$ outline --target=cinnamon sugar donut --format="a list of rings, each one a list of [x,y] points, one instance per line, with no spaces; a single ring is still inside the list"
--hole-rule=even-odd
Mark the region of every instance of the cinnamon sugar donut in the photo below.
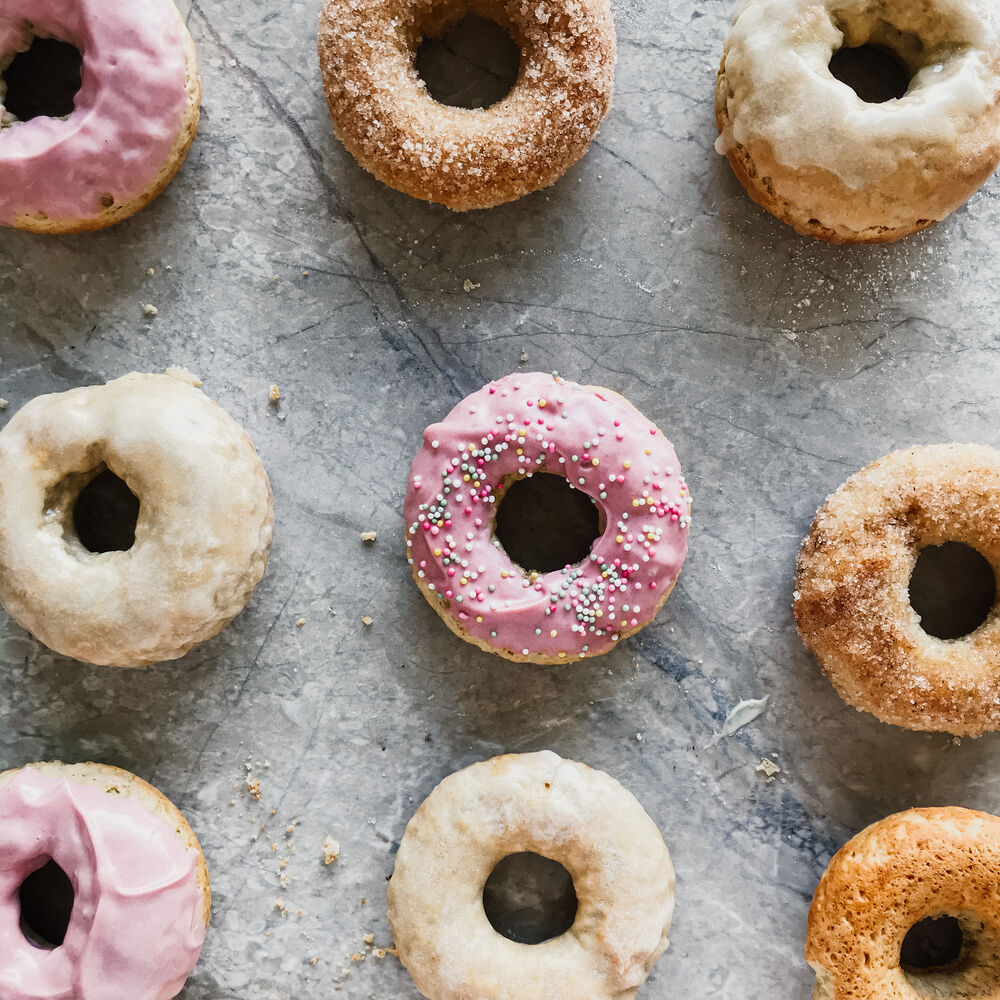
[[[162,793],[138,777],[116,767],[95,763],[72,764],[36,763],[0,774],[0,995],[6,1000],[104,1000],[127,997],[131,1000],[169,1000],[180,991],[199,958],[210,917],[211,893],[205,860],[196,836],[182,814]],[[18,900],[26,880],[53,862],[72,886],[73,896],[63,941],[29,938],[33,928]],[[54,914],[41,913],[48,923],[55,923]]]
[[[135,667],[177,657],[221,630],[243,608],[266,569],[272,534],[272,499],[267,477],[249,438],[232,418],[196,388],[202,384],[180,368],[163,375],[132,373],[105,384],[35,398],[14,415],[0,433],[0,601],[11,616],[54,651],[95,664]],[[122,550],[94,550],[82,541],[75,512],[84,489],[105,471],[119,477],[139,502],[133,543]]]
[[[927,1000],[931,998],[995,998],[1000,996],[1000,911],[997,906],[997,887],[1000,882],[1000,819],[985,813],[957,807],[913,809],[890,816],[858,833],[833,857],[817,888],[809,913],[805,958],[816,973],[814,1000]],[[960,956],[946,965],[911,970],[901,962],[901,947],[908,930],[922,919],[956,917],[962,936]]]
[[[4,85],[0,86],[0,224],[42,233],[68,233],[105,228],[137,212],[164,189],[181,165],[194,138],[200,115],[201,90],[193,41],[172,0],[4,0],[0,5],[0,76],[17,54],[28,49],[35,38],[52,38],[75,46],[82,55],[81,85],[71,112],[64,117],[41,116],[19,122],[4,106]]]
[[[530,1000],[630,1000],[667,947],[674,902],[674,873],[662,835],[634,797],[609,775],[545,752],[506,755],[472,765],[445,778],[419,807],[402,836],[388,892],[388,912],[399,955],[421,993],[432,1000]],[[485,882],[502,858],[529,851],[560,863],[571,875],[578,903],[574,922],[564,933],[538,944],[517,943],[493,929],[482,904]]]
[[[491,382],[459,403],[442,421],[425,429],[423,443],[411,466],[405,505],[407,555],[417,586],[450,629],[466,641],[511,660],[547,664],[603,654],[652,621],[671,593],[686,557],[692,501],[673,446],[655,425],[619,394],[599,386],[585,386],[545,373],[518,373]],[[514,564],[496,536],[497,510],[507,490],[519,480],[538,474],[560,475],[594,502],[599,514],[600,534],[582,562],[544,573]]]
[[[996,604],[980,627],[960,639],[939,639],[925,632],[909,598],[909,583],[921,548],[959,541],[977,550],[1000,575],[1000,452],[987,446],[968,444],[940,444],[897,451],[859,471],[830,496],[818,513],[798,556],[794,610],[800,634],[841,696],[850,704],[889,723],[912,729],[975,735],[1000,728],[1000,613]]]
[[[717,82],[715,109],[720,137],[716,148],[728,157],[737,176],[755,201],[802,234],[835,243],[876,243],[892,241],[931,225],[957,209],[985,182],[1000,161],[1000,16],[991,0],[743,0],[727,39]],[[904,97],[878,104],[866,103],[828,68],[834,52],[867,44],[889,48],[905,63],[912,78]]]
[[[319,25],[319,55],[326,94],[337,135],[363,168],[396,190],[461,211],[495,206],[551,184],[583,155],[611,103],[616,47],[613,20],[608,0],[326,0]],[[467,109],[443,105],[430,96],[414,65],[421,38],[439,36],[469,11],[495,21],[508,30],[522,53],[519,75],[509,95],[489,108]]]

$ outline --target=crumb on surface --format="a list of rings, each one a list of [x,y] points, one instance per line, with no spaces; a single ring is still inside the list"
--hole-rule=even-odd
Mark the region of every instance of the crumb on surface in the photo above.
[[[143,306],[143,316],[151,318],[158,315],[158,310],[156,306],[150,303],[145,303]]]
[[[148,267],[145,273],[149,276],[153,276],[155,273],[155,271],[153,267]]]
[[[363,616],[361,620],[366,627],[370,627],[373,623],[374,619],[372,617],[365,615],[367,616]]]
[[[365,531],[361,533],[361,540],[364,544],[369,545],[374,544],[378,534],[374,531]]]
[[[769,784],[774,778],[781,770],[779,766],[773,761],[765,757],[754,768],[755,772],[764,776]]]
[[[296,627],[299,628],[303,627],[307,621],[305,617],[299,617],[295,623]]]
[[[519,360],[520,363],[526,363],[529,359],[526,351],[522,351]]]
[[[316,966],[319,960],[319,956],[314,956],[309,960],[309,964],[312,966]]]
[[[3,411],[7,409],[9,405],[9,403],[7,399],[0,397],[0,411]]]
[[[322,845],[324,864],[328,866],[338,859],[340,855],[341,847],[340,842],[328,835],[324,840]]]
[[[251,796],[256,801],[260,801],[261,795],[260,782],[256,777],[247,782],[247,790]]]
[[[278,402],[281,398],[281,393],[277,384],[271,384],[269,388],[269,394],[268,392],[269,400],[273,403]]]
[[[202,380],[196,375],[186,368],[178,365],[171,365],[165,370],[165,374],[183,381],[196,388],[201,388],[203,384]]]
[[[463,283],[463,290],[467,293],[471,293],[472,291],[481,287],[481,283],[473,282],[470,278],[466,278]]]

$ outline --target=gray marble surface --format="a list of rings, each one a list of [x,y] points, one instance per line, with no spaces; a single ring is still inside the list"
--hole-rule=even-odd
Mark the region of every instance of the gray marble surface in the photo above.
[[[949,439],[995,443],[1000,287],[994,278],[1000,185],[995,179],[949,222],[891,248],[838,249],[802,240],[751,204],[713,147],[712,87],[731,0],[633,0],[617,9],[620,54],[614,107],[588,155],[554,188],[492,211],[461,216],[390,191],[360,169],[332,136],[314,53],[317,0],[193,0],[188,21],[199,50],[205,92],[202,125],[186,166],[161,198],[131,221],[103,233],[58,239],[0,232],[0,393],[13,411],[36,395],[176,363],[189,366],[255,439],[275,490],[276,530],[270,570],[245,612],[217,637],[180,661],[127,673],[57,658],[0,613],[0,768],[38,759],[93,759],[125,766],[155,783],[182,807],[203,841],[215,888],[214,924],[184,1000],[347,997],[417,997],[408,975],[393,957],[349,958],[390,940],[383,899],[396,845],[415,806],[447,772],[500,752],[550,748],[608,771],[635,792],[664,833],[678,873],[673,943],[640,995],[648,1000],[808,996],[812,977],[802,957],[808,901],[831,852],[864,824],[910,804],[963,804],[998,810],[997,737],[958,741],[892,729],[843,706],[797,638],[790,610],[794,556],[818,503],[849,474],[894,447]],[[603,659],[549,669],[507,663],[462,643],[444,628],[410,581],[401,544],[404,477],[423,428],[484,381],[523,366],[614,387],[655,420],[675,442],[695,497],[690,555],[675,593],[654,624]],[[769,709],[756,722],[713,747],[710,739],[737,700],[768,695]],[[330,834],[342,843],[341,860],[325,868],[320,843]],[[765,754],[782,768],[770,784],[753,771]],[[246,793],[246,762],[261,785],[259,804]],[[271,381],[283,391],[277,410],[267,402]],[[374,548],[359,542],[364,530],[379,532]]]

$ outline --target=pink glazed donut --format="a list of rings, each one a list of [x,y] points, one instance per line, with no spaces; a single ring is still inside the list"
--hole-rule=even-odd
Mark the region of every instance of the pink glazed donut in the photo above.
[[[211,898],[205,862],[196,837],[177,808],[157,790],[131,773],[104,764],[68,764],[35,763],[0,775],[0,998],[15,1000],[169,1000],[179,992],[197,962],[206,933]],[[50,948],[31,941],[25,932],[21,888],[27,878],[51,861],[68,877],[73,890],[72,908],[62,943]]]
[[[0,224],[37,232],[76,232],[103,228],[132,215],[163,190],[182,162],[195,135],[200,111],[200,83],[192,39],[171,0],[4,0],[0,5],[0,75],[19,52],[27,51],[35,37],[56,39],[74,45],[82,54],[81,84],[71,113],[64,118],[42,116],[20,122],[3,107],[4,88],[0,85]]]
[[[504,376],[463,400],[443,421],[425,430],[424,442],[411,467],[405,504],[407,558],[418,586],[449,628],[468,642],[512,660],[549,664],[602,654],[652,620],[671,592],[686,556],[691,499],[673,447],[656,426],[616,392],[537,372]],[[506,490],[517,480],[541,472],[562,475],[597,504],[602,532],[582,563],[546,573],[530,572],[512,562],[495,535],[496,512]]]

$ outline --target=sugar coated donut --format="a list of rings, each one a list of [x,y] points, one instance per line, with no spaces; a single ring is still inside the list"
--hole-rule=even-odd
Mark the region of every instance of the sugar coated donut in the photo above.
[[[198,960],[209,922],[211,898],[208,873],[198,841],[184,817],[165,796],[136,776],[115,767],[98,764],[36,763],[0,774],[0,995],[6,1000],[118,1000],[167,1000],[177,995]],[[63,942],[48,942],[48,948],[27,938],[19,896],[26,878],[53,861],[69,880],[74,895]]]
[[[415,812],[402,837],[388,891],[389,918],[400,958],[420,991],[431,1000],[526,1000],[543,997],[547,1000],[630,1000],[667,947],[674,902],[674,876],[669,854],[658,829],[635,798],[609,775],[545,751],[503,756],[475,764],[445,778]],[[572,878],[578,903],[574,923],[562,934],[535,945],[516,942],[496,932],[484,912],[483,889],[493,869],[504,857],[521,852],[535,853],[562,864]]]
[[[161,192],[181,165],[197,129],[200,105],[200,84],[192,39],[171,0],[5,0],[0,7],[0,73],[39,36],[73,44],[82,54],[81,86],[70,114],[63,118],[42,116],[19,122],[3,106],[4,87],[0,80],[0,224],[38,232],[63,233],[103,228],[132,215]]]
[[[319,54],[326,94],[337,135],[362,167],[396,190],[461,211],[496,206],[553,183],[585,153],[611,102],[616,46],[612,14],[608,0],[436,0],[326,0],[319,26]],[[494,20],[508,30],[521,51],[520,71],[512,91],[502,100],[488,108],[468,109],[443,105],[431,97],[415,68],[416,51],[423,36],[437,37],[469,11]]]
[[[242,609],[266,568],[272,533],[272,498],[266,474],[247,435],[225,412],[195,387],[202,384],[181,368],[162,375],[132,373],[101,386],[80,388],[31,400],[0,432],[0,600],[13,618],[56,652],[97,664],[135,666],[175,658],[216,633]],[[74,510],[86,486],[106,470],[120,478],[139,501],[133,544],[122,551],[91,551],[81,542]]]
[[[846,702],[887,722],[913,729],[972,735],[1000,728],[1000,616],[995,605],[982,626],[960,639],[939,639],[925,632],[909,598],[909,583],[921,548],[957,541],[977,549],[1000,574],[1000,451],[980,445],[942,444],[897,451],[861,470],[830,496],[818,513],[798,557],[794,610],[800,634],[819,659],[827,675]]]
[[[717,145],[753,199],[802,234],[835,243],[875,243],[892,241],[941,220],[963,204],[990,175],[1000,161],[1000,18],[992,0],[743,0],[729,34],[718,76],[715,108],[720,137]],[[868,44],[890,49],[905,65],[912,80],[902,98],[866,104],[850,86],[837,80],[828,69],[834,52]]]
[[[912,809],[885,818],[857,834],[835,855],[817,887],[809,913],[806,957],[816,974],[814,1000],[924,1000],[928,998],[990,998],[1000,995],[1000,916],[995,897],[1000,878],[1000,818],[960,807]],[[901,959],[901,948],[908,931],[922,919],[956,917],[961,934],[961,952],[955,960],[934,968],[908,968]]]
[[[483,649],[511,659],[546,664],[601,654],[652,620],[674,586],[686,554],[691,501],[674,449],[658,428],[616,392],[539,373],[509,375],[485,386],[458,404],[442,422],[428,427],[410,471],[405,506],[407,555],[416,582],[433,607],[456,634]],[[514,565],[495,536],[496,511],[507,489],[517,480],[540,472],[558,474],[591,498],[598,507],[602,532],[583,563],[542,574]]]

